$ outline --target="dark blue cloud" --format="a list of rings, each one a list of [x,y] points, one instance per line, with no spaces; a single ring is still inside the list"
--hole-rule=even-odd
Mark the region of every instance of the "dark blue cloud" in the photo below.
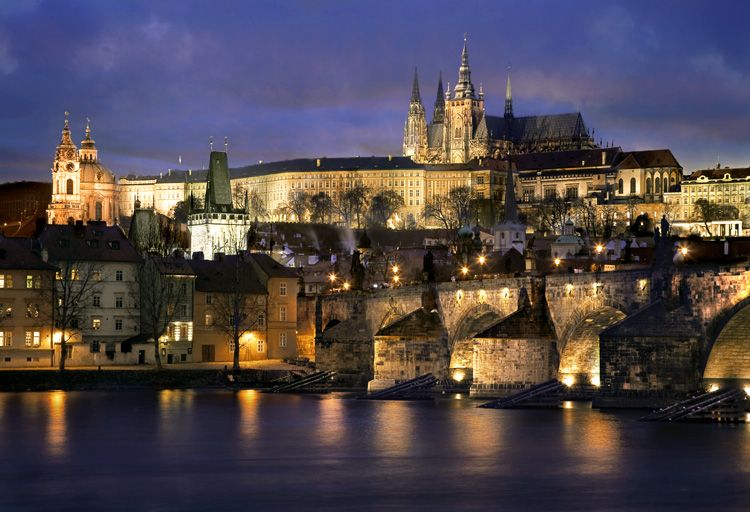
[[[101,157],[118,174],[157,172],[176,165],[180,154],[185,166],[203,166],[209,137],[230,136],[232,164],[305,156],[399,153],[413,65],[418,65],[423,98],[430,110],[439,70],[447,81],[455,82],[463,32],[468,32],[474,82],[484,84],[489,112],[502,112],[506,66],[512,65],[515,112],[524,114],[580,110],[599,136],[630,149],[670,147],[688,170],[714,163],[717,157],[730,166],[750,164],[750,60],[744,27],[750,6],[736,1],[575,1],[482,2],[424,1],[335,2],[329,1],[221,2],[149,1],[113,2],[36,0],[3,3],[0,7],[0,171],[7,180],[28,177],[46,180],[65,110],[71,110],[76,139],[81,140],[85,117],[91,117]]]

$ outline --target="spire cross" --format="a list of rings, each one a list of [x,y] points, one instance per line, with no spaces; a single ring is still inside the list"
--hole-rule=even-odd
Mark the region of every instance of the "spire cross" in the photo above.
[[[214,142],[213,140],[213,136],[210,136],[209,139],[210,150],[213,151],[213,146]]]
[[[224,139],[224,148],[225,152],[228,152],[228,137],[225,136]]]
[[[68,116],[69,118],[69,112],[67,111],[64,112],[65,120],[64,119],[65,128],[69,127],[68,126],[69,122]]]

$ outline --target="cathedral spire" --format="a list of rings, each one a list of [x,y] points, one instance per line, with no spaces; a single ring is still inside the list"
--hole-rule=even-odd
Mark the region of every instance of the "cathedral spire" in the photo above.
[[[443,123],[445,115],[445,95],[443,87],[442,78],[442,73],[439,74],[439,79],[436,99],[434,105],[434,109],[433,114],[432,123]]]
[[[65,112],[64,128],[63,126],[61,141],[59,145],[62,146],[74,146],[71,136],[69,125],[69,112]]]
[[[464,38],[464,43],[461,56],[461,64],[459,70],[459,76],[458,81],[455,87],[455,98],[475,98],[474,87],[471,81],[471,74],[468,57],[468,48],[467,37],[465,33]]]
[[[505,108],[504,115],[505,118],[513,118],[512,92],[511,91],[511,82],[510,67],[508,67],[508,72],[506,84]]]
[[[85,137],[83,141],[81,141],[81,148],[79,153],[82,161],[96,162],[98,157],[95,142],[91,137],[90,119],[87,117],[86,122]]]
[[[415,67],[414,72],[413,84],[412,89],[412,93],[410,101],[412,103],[421,103],[421,98],[419,89],[418,78],[417,67]]]
[[[519,223],[518,211],[515,196],[513,174],[511,161],[508,158],[507,163],[507,170],[505,188],[505,203],[504,207],[505,211],[505,216],[504,223]]]

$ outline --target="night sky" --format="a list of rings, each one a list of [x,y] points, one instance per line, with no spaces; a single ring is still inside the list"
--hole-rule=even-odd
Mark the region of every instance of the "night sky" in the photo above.
[[[209,136],[229,138],[231,166],[298,157],[399,154],[414,65],[418,66],[423,100],[430,115],[439,71],[455,84],[464,32],[468,32],[472,76],[475,86],[484,85],[488,113],[502,115],[506,67],[512,66],[515,115],[581,111],[595,135],[628,149],[670,148],[687,171],[714,164],[745,166],[750,164],[750,39],[747,32],[750,3],[739,1],[486,1],[286,1],[250,2],[194,1],[0,1],[0,180],[47,179],[66,110],[70,111],[75,142],[82,140],[86,117],[90,117],[101,160],[118,175],[156,173],[171,168],[204,168]]]

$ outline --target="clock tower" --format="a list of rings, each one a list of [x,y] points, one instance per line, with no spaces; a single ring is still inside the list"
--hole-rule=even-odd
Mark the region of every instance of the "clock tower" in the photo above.
[[[83,220],[83,211],[81,198],[80,165],[78,150],[72,139],[69,127],[68,112],[66,112],[64,125],[61,140],[56,150],[54,163],[52,169],[52,198],[47,211],[48,224],[71,224],[78,220]]]

